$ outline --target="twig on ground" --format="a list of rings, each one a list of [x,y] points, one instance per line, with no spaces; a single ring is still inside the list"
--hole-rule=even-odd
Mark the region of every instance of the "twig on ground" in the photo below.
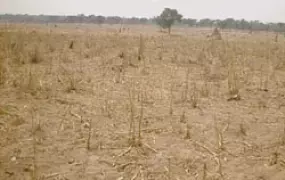
[[[126,154],[130,152],[133,147],[131,145],[127,150],[117,156],[118,157],[124,156]]]
[[[131,180],[135,180],[137,178],[141,171],[140,168],[139,168],[136,173],[137,174],[133,174],[135,175],[131,178]]]

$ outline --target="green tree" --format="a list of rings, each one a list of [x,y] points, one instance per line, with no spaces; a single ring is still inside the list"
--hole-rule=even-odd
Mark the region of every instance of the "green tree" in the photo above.
[[[226,28],[231,29],[235,29],[236,27],[236,23],[235,19],[231,18],[226,18],[224,21],[226,25]]]
[[[100,25],[104,23],[106,19],[104,18],[106,17],[100,15],[96,17],[96,23]]]
[[[245,19],[241,19],[240,22],[240,29],[244,30],[245,29],[247,28],[248,24],[248,23]]]
[[[192,27],[196,25],[197,21],[196,19],[186,18],[188,19],[182,19],[182,23],[188,25],[190,27]]]
[[[181,14],[180,15],[176,9],[165,8],[161,14],[159,15],[161,16],[156,17],[156,22],[160,27],[164,29],[168,29],[168,33],[170,34],[171,32],[171,28],[173,24],[177,21],[180,22],[183,16]]]
[[[285,24],[285,23],[279,23],[281,22],[277,23],[279,33],[280,32],[284,32]]]
[[[222,20],[218,20],[217,22],[217,26],[221,29],[225,29],[227,25],[226,21]]]
[[[214,21],[208,18],[203,18],[205,19],[201,19],[198,23],[199,26],[202,27],[212,27],[214,23]]]

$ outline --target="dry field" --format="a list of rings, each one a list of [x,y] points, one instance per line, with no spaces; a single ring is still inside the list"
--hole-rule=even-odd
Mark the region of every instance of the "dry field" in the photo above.
[[[0,36],[0,179],[9,180],[151,180],[285,180],[285,88],[285,39],[281,35],[276,43],[274,34],[257,32],[253,33],[228,31],[222,32],[223,40],[214,40],[208,37],[212,30],[206,29],[174,29],[172,36],[158,32],[155,27],[134,26],[118,34],[118,27],[106,26],[99,27],[88,25],[59,25],[55,26],[37,25],[1,25]]]

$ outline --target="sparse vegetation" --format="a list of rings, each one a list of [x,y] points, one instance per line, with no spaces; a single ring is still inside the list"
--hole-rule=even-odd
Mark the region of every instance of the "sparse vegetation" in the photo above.
[[[157,33],[156,27],[147,27],[147,34],[139,28],[132,28],[130,33],[117,33],[120,26],[109,27],[109,25],[78,27],[71,25],[49,26],[49,34],[44,25],[14,24],[2,31],[0,26],[0,179],[67,179],[71,180],[84,179],[160,179],[191,179],[231,179],[240,180],[272,177],[271,179],[283,178],[285,159],[285,130],[284,109],[285,83],[283,63],[285,43],[284,37],[280,35],[275,43],[275,32],[246,34],[235,31],[225,32],[223,28],[214,31],[219,40],[206,38],[205,34],[211,34],[213,29],[173,29],[172,35]]]

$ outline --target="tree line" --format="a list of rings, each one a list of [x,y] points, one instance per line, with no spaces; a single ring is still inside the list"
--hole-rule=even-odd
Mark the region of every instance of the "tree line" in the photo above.
[[[169,32],[172,25],[192,27],[217,27],[221,29],[233,29],[255,31],[264,31],[285,32],[285,23],[281,22],[277,23],[264,23],[258,20],[252,21],[248,21],[244,19],[239,19],[229,18],[221,20],[217,19],[203,18],[204,19],[185,18],[181,15],[175,9],[165,8],[163,12],[159,16],[151,18],[142,18],[134,17],[128,18],[116,16],[111,16],[91,15],[87,16],[83,14],[76,15],[70,16],[48,15],[36,15],[20,14],[16,15],[12,14],[4,14],[0,15],[0,22],[19,23],[80,23],[105,24],[111,24],[109,25],[118,24],[156,24],[164,29],[168,28]]]

